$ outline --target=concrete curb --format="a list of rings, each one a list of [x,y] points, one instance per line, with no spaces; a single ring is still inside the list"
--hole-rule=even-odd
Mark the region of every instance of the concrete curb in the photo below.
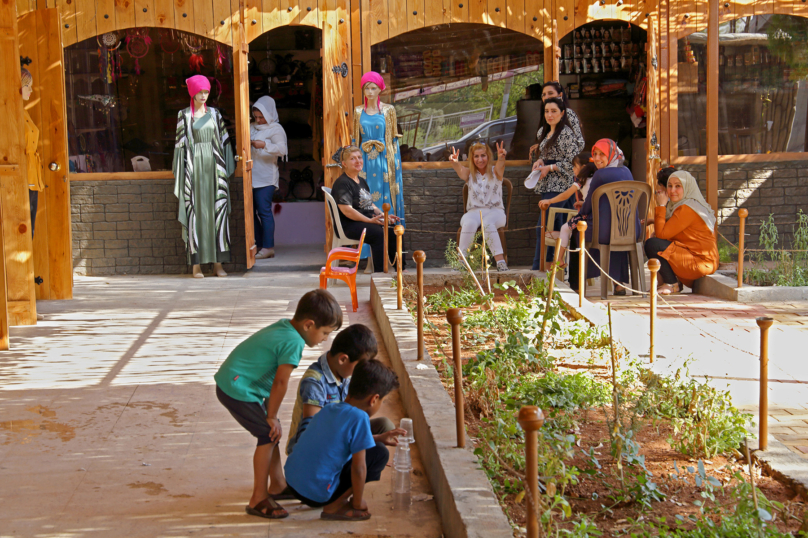
[[[417,361],[417,330],[408,310],[397,310],[396,290],[391,287],[392,277],[374,276],[371,280],[371,305],[390,359],[400,381],[400,393],[405,410],[413,420],[416,440],[441,518],[444,534],[448,538],[513,538],[513,531],[484,472],[480,469],[471,449],[457,449],[454,406],[428,356],[422,361]],[[428,367],[419,369],[419,365]]]
[[[699,279],[694,282],[694,293],[715,297],[725,300],[745,303],[808,300],[808,287],[762,286],[754,286],[746,285],[737,289],[737,280],[719,272]]]

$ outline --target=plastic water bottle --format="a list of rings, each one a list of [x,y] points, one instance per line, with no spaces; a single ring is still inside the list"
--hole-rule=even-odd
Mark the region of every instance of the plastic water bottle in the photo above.
[[[411,503],[411,473],[412,467],[409,443],[400,443],[396,448],[396,452],[394,458],[393,485],[393,502],[395,510],[405,511],[409,511]]]

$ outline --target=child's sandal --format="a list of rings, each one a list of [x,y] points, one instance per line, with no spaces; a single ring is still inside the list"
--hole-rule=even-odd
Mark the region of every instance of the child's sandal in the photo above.
[[[268,498],[258,503],[255,507],[246,506],[245,510],[247,514],[268,519],[282,519],[289,516],[288,512],[274,500],[270,498]]]

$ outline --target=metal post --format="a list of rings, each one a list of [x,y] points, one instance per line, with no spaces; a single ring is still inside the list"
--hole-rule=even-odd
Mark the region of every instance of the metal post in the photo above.
[[[389,211],[391,207],[389,203],[384,203],[382,207],[384,214],[384,260],[383,267],[384,273],[389,274],[388,243],[388,221]]]
[[[417,271],[417,360],[424,360],[424,337],[423,333],[424,317],[423,304],[424,306],[423,281],[423,266],[426,256],[424,251],[419,250],[414,252],[413,259],[416,263]]]
[[[760,348],[760,389],[759,412],[759,447],[762,451],[767,449],[768,433],[768,394],[767,390],[768,378],[768,333],[770,328],[774,322],[773,318],[763,317],[760,317],[755,320],[761,331]]]
[[[541,223],[539,232],[540,236],[540,271],[545,271],[545,241],[546,219],[547,214],[546,210],[541,209]]]
[[[744,252],[745,226],[745,221],[748,216],[748,210],[742,207],[738,212],[740,220],[739,229],[738,250],[737,273],[737,287],[740,288],[743,286],[743,274]]]
[[[534,505],[538,502],[539,497],[538,482],[538,431],[544,423],[544,417],[540,408],[533,406],[524,406],[519,410],[518,421],[525,433],[526,453],[526,487],[529,494],[527,514],[527,538],[538,538],[539,534],[538,507]]]
[[[463,320],[462,310],[458,308],[447,309],[446,315],[447,321],[451,324],[452,332],[454,371],[455,398],[456,412],[457,448],[465,448],[464,405],[462,367],[461,357],[459,325]]]
[[[580,261],[579,264],[579,307],[582,307],[583,301],[585,296],[586,284],[586,265],[585,242],[585,232],[587,228],[587,223],[582,220],[577,223],[577,229],[579,232],[579,247],[580,251],[579,256]]]
[[[650,362],[653,363],[655,355],[655,327],[657,303],[657,275],[661,265],[660,261],[654,258],[652,258],[648,263],[651,277],[650,292],[650,345],[649,352]]]
[[[396,225],[394,231],[396,238],[397,260],[396,259],[397,281],[397,310],[403,310],[403,275],[402,277],[403,264],[402,237],[404,233],[404,227],[401,225]]]

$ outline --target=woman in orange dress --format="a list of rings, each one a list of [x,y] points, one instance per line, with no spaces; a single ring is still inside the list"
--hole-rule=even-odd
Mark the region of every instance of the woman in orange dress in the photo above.
[[[697,180],[687,171],[677,171],[669,177],[666,191],[655,192],[656,202],[654,225],[656,236],[645,241],[645,251],[648,258],[657,258],[661,263],[658,292],[663,295],[679,293],[683,285],[692,288],[694,280],[715,272],[719,264],[719,256],[714,232],[716,220],[712,208],[707,204],[699,190]]]

